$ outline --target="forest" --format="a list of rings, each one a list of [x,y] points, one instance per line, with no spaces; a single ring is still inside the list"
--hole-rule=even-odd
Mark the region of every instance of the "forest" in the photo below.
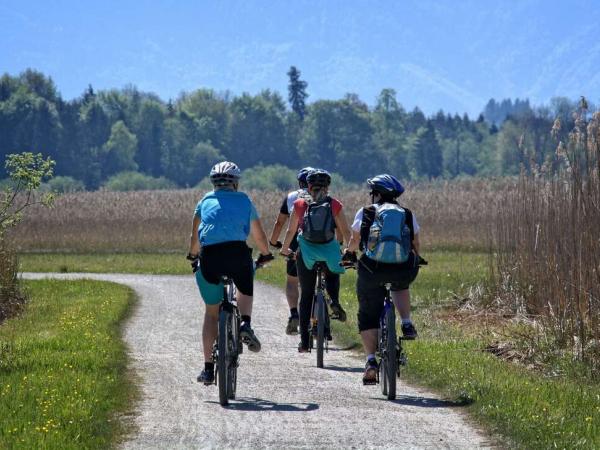
[[[561,97],[553,98],[549,105],[532,107],[528,100],[490,99],[477,118],[440,111],[428,117],[418,108],[406,111],[392,88],[383,88],[372,106],[351,92],[338,100],[309,100],[309,85],[293,65],[287,74],[288,86],[287,99],[280,93],[267,89],[255,95],[244,93],[240,95],[203,88],[180,94],[178,98],[165,101],[152,93],[142,92],[132,85],[120,89],[96,90],[90,85],[77,99],[64,100],[53,80],[39,71],[28,69],[17,75],[4,74],[0,79],[0,161],[9,154],[30,151],[52,158],[57,162],[52,187],[59,191],[94,190],[100,188],[116,190],[192,187],[198,185],[216,161],[228,158],[255,175],[250,187],[288,187],[297,168],[305,165],[320,166],[336,173],[340,181],[356,183],[375,173],[390,172],[404,180],[448,179],[467,176],[507,176],[537,167],[555,171],[560,160],[556,154],[557,142],[567,136],[551,136],[551,131],[556,118],[560,118],[563,131],[572,129],[576,101]],[[0,180],[7,177],[0,167]]]

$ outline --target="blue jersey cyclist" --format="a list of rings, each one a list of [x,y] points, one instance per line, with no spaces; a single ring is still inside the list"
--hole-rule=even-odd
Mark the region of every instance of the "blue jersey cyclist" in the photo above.
[[[246,245],[246,239],[250,233],[261,254],[255,264],[260,265],[274,258],[268,250],[267,238],[253,203],[246,194],[237,191],[240,174],[240,170],[235,163],[225,161],[215,165],[210,172],[210,180],[214,187],[213,191],[207,193],[197,205],[193,219],[188,258],[195,260],[193,264],[197,284],[205,304],[205,309],[202,336],[205,367],[198,377],[198,381],[208,385],[214,383],[214,362],[212,358],[212,349],[218,333],[218,322],[219,306],[223,296],[222,276],[229,276],[237,287],[237,300],[241,316],[240,336],[250,351],[260,352],[261,344],[251,327],[251,317],[253,301],[253,288],[254,266],[252,259],[252,250]]]

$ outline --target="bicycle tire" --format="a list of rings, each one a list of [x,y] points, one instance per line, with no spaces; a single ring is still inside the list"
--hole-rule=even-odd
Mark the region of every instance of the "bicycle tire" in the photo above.
[[[397,358],[397,349],[395,321],[395,312],[392,307],[387,313],[385,318],[386,324],[386,340],[385,344],[386,358],[386,370],[387,392],[387,397],[390,401],[396,398],[397,366],[398,361]]]
[[[219,401],[222,406],[228,405],[229,395],[228,391],[230,381],[229,380],[229,364],[230,360],[228,338],[230,334],[231,320],[231,313],[223,308],[219,315],[218,340],[218,348],[217,373],[219,393]]]
[[[230,314],[230,329],[228,335],[228,347],[231,351],[229,359],[227,393],[228,399],[235,399],[237,383],[237,375],[239,348],[239,323],[237,314]]]
[[[324,356],[325,334],[326,315],[325,304],[323,293],[319,292],[316,299],[317,307],[317,368],[323,368],[324,364],[323,360]]]
[[[387,334],[384,323],[382,328],[379,329],[378,338],[379,352],[381,357],[379,367],[379,374],[381,391],[384,396],[387,396],[387,366],[386,361],[387,357],[385,349],[385,343],[387,339]]]

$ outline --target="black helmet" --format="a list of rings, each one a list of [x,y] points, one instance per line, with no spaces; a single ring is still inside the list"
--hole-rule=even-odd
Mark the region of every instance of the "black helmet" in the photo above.
[[[381,174],[367,180],[367,183],[372,192],[377,192],[384,195],[390,196],[394,198],[400,196],[404,192],[404,188],[400,182],[393,176],[388,174]]]
[[[298,182],[302,185],[306,185],[307,181],[307,176],[310,171],[315,170],[311,167],[304,167],[298,172],[297,177]]]
[[[310,185],[321,186],[325,187],[330,185],[331,181],[331,176],[326,170],[322,169],[314,169],[309,171],[307,177],[307,183]]]
[[[227,161],[223,161],[214,165],[210,172],[210,177],[211,183],[215,186],[229,186],[235,184],[239,179],[241,175],[241,172],[239,168],[235,163]]]

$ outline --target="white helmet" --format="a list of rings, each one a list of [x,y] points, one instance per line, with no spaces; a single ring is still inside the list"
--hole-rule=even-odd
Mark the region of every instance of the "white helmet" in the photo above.
[[[229,186],[235,184],[240,177],[241,176],[241,172],[239,168],[235,163],[227,161],[223,161],[214,165],[210,172],[210,180],[214,186]]]

